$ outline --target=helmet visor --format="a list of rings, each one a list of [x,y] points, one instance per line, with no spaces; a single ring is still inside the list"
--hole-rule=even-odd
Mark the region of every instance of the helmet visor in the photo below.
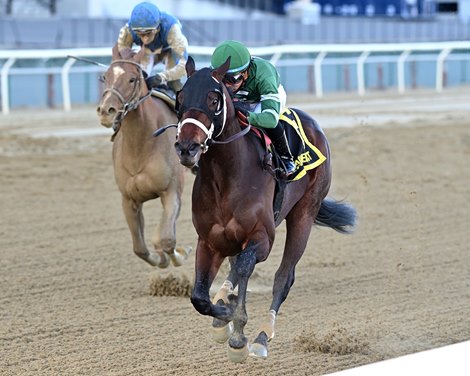
[[[235,85],[240,83],[243,79],[243,72],[235,74],[226,73],[223,80],[224,83],[230,85]]]

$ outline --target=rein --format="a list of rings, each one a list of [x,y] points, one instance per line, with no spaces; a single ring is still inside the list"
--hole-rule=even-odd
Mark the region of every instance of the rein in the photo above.
[[[251,125],[249,123],[248,126],[246,128],[239,132],[231,136],[227,139],[222,141],[219,141],[212,139],[209,141],[213,144],[227,144],[237,139],[242,137],[247,134],[250,130],[251,129]]]
[[[114,140],[115,136],[119,132],[122,120],[127,115],[129,111],[136,109],[139,105],[151,95],[152,90],[148,90],[146,94],[139,98],[135,98],[138,94],[140,88],[141,80],[140,78],[136,83],[132,92],[129,99],[126,101],[120,92],[113,87],[108,88],[103,91],[103,96],[107,93],[114,94],[119,99],[123,106],[123,108],[117,112],[118,114],[115,119],[112,126],[114,133],[111,140]],[[134,65],[138,67],[142,79],[143,76],[141,65],[133,61],[125,60],[116,60],[110,63],[110,68],[113,64],[120,63],[126,63]]]

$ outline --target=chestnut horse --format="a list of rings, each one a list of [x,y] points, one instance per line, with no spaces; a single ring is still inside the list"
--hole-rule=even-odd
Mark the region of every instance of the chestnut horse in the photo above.
[[[213,317],[214,340],[222,343],[229,339],[229,359],[235,362],[243,362],[249,355],[266,359],[268,343],[273,337],[275,318],[294,281],[296,265],[304,252],[312,226],[316,224],[332,228],[343,233],[352,232],[355,225],[356,215],[354,207],[326,198],[331,183],[330,152],[327,139],[315,120],[301,110],[295,110],[300,118],[309,141],[319,149],[326,158],[325,162],[310,170],[301,179],[287,184],[284,191],[284,198],[278,219],[274,220],[273,207],[276,180],[262,167],[265,150],[253,132],[248,132],[239,123],[229,94],[222,81],[229,66],[230,59],[218,69],[204,68],[196,72],[194,61],[190,56],[186,65],[188,79],[177,97],[178,119],[178,132],[175,147],[181,163],[187,167],[199,166],[192,193],[192,216],[198,239],[196,251],[195,278],[191,299],[192,304],[199,313]],[[248,281],[257,263],[267,260],[275,238],[275,227],[285,219],[287,228],[285,246],[281,263],[275,275],[270,308],[254,342],[250,345],[244,334],[244,328],[248,319],[245,306]],[[210,288],[225,257],[230,259],[230,271],[220,290],[211,301]],[[238,285],[238,296],[232,292]]]
[[[137,55],[130,49],[121,52],[114,46],[111,64],[103,76],[104,90],[97,111],[101,124],[114,129],[112,154],[113,158],[115,180],[121,193],[123,211],[132,237],[133,249],[136,255],[153,266],[166,268],[171,260],[177,267],[187,258],[190,248],[176,246],[175,224],[179,214],[184,181],[184,168],[179,162],[173,148],[175,132],[170,132],[158,139],[152,137],[153,132],[163,126],[176,121],[175,112],[163,100],[152,97],[146,85],[140,60],[143,55],[143,48]],[[155,249],[152,253],[147,248],[144,235],[143,203],[159,197],[163,208],[162,215],[152,240]]]

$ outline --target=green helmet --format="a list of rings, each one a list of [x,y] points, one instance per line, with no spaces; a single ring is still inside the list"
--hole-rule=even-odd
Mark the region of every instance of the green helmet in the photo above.
[[[236,73],[244,71],[250,64],[251,56],[246,46],[241,43],[237,41],[232,40],[228,40],[218,45],[212,54],[211,63],[212,68],[217,68],[224,64],[229,56],[231,59],[228,73]]]

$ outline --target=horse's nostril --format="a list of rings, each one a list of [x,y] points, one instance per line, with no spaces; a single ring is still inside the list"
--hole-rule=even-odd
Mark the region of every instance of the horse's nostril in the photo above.
[[[116,109],[114,107],[110,107],[108,110],[108,113],[112,115],[116,113]]]

